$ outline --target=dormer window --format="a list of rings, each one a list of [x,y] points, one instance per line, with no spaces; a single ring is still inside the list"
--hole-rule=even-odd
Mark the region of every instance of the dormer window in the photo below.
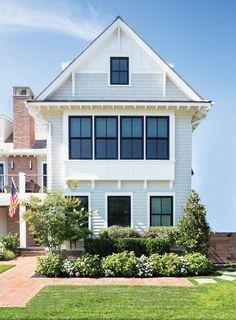
[[[113,85],[128,85],[129,83],[129,58],[127,57],[111,57],[110,60],[110,84]]]

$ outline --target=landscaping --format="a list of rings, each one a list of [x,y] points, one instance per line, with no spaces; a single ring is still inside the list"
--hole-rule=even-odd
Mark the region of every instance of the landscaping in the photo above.
[[[171,319],[194,320],[200,319],[209,320],[234,320],[236,309],[236,282],[226,282],[221,280],[217,280],[217,284],[203,285],[197,285],[194,287],[164,287],[142,286],[50,286],[43,289],[27,304],[26,308],[0,308],[0,318],[6,320],[19,319],[23,320],[30,319],[34,320],[47,319],[71,319],[90,320],[111,319],[115,320],[128,319],[135,320],[150,319],[167,320]]]
[[[0,274],[12,268],[13,267],[15,266],[13,265],[0,265]]]
[[[18,253],[19,240],[17,234],[9,233],[9,234],[4,236],[0,236],[0,261],[3,260],[7,261],[15,258],[17,253]]]

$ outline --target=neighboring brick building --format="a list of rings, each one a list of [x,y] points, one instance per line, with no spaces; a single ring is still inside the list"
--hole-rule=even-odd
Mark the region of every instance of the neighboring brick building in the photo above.
[[[25,187],[27,193],[32,192],[43,193],[43,179],[43,174],[46,174],[46,167],[47,153],[46,142],[47,132],[45,124],[35,121],[33,117],[29,115],[29,112],[25,102],[34,99],[32,91],[29,87],[13,87],[13,121],[4,115],[0,115],[0,234],[4,234],[11,232],[20,234],[20,229],[25,226],[20,227],[20,223],[19,210],[13,218],[9,217],[8,212],[10,197],[11,179],[13,178],[19,189],[19,173],[24,173],[26,182]],[[29,247],[35,245],[33,237],[27,230],[23,245]],[[20,194],[20,198],[24,197],[24,194]]]

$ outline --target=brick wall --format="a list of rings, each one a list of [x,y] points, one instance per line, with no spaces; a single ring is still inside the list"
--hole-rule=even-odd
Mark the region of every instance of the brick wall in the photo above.
[[[27,96],[18,96],[17,93],[17,88],[13,88],[13,136],[14,148],[17,149],[29,148],[31,147],[35,140],[35,122],[32,116],[30,116],[27,108],[25,105],[26,100],[30,100],[34,97],[30,89],[28,88]]]
[[[13,217],[9,217],[9,215],[7,215],[7,232],[10,233],[17,233],[19,236],[19,210],[18,208],[16,213]]]

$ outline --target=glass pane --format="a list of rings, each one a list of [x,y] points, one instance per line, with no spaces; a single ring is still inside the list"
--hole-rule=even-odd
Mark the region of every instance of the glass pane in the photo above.
[[[86,137],[91,137],[91,118],[81,118],[81,137],[85,138]]]
[[[152,197],[151,200],[151,212],[152,216],[154,214],[161,214],[161,198],[159,197]]]
[[[116,137],[117,135],[117,123],[116,118],[107,118],[107,137]]]
[[[108,197],[108,212],[109,226],[115,224],[123,226],[127,226],[130,225],[130,197]]]
[[[162,214],[171,214],[172,212],[172,198],[164,198],[166,197],[162,198]]]
[[[131,119],[129,118],[122,118],[122,137],[129,137],[133,136],[131,134]]]
[[[106,139],[100,139],[96,140],[96,158],[99,159],[106,159]]]
[[[81,158],[84,159],[91,159],[92,157],[91,144],[91,140],[89,139],[81,139]]]
[[[70,137],[80,137],[80,118],[70,118]]]
[[[128,71],[128,59],[120,59],[120,71]]]
[[[171,216],[169,215],[162,215],[162,226],[170,226],[171,224]]]
[[[116,159],[117,157],[117,141],[114,139],[108,139],[107,142],[107,158],[110,159]]]
[[[155,139],[147,139],[146,147],[147,159],[157,159],[157,140]]]
[[[120,72],[120,76],[119,83],[122,84],[128,84],[128,73],[126,72]]]
[[[80,209],[83,208],[84,208],[85,211],[88,212],[88,196],[78,196],[78,200],[79,199],[81,203],[80,204]]]
[[[96,137],[106,137],[106,119],[104,118],[96,118]]]
[[[160,226],[161,225],[160,222],[160,215],[152,215],[151,218],[151,226]]]
[[[119,84],[119,72],[115,72],[117,71],[113,72],[112,71],[112,76],[111,83],[114,84]]]
[[[4,173],[4,168],[3,164],[0,164],[0,174],[3,175]]]
[[[71,140],[70,156],[70,158],[75,159],[79,159],[80,157],[80,139],[75,139]]]
[[[143,141],[140,139],[132,139],[132,158],[135,159],[142,159],[143,157]]]
[[[142,119],[140,118],[133,118],[132,121],[132,136],[135,137],[142,137]]]
[[[168,130],[167,119],[163,119],[161,118],[159,119],[158,120],[158,137],[162,137],[167,138],[168,136]]]
[[[111,59],[112,67],[112,71],[119,71],[120,67],[119,63],[119,59]]]
[[[158,159],[167,159],[168,157],[168,146],[167,139],[159,139],[158,142]]]
[[[153,138],[157,137],[157,119],[153,118],[148,118],[147,121],[147,137],[155,137]]]
[[[121,159],[131,159],[131,139],[123,139],[121,145]]]

